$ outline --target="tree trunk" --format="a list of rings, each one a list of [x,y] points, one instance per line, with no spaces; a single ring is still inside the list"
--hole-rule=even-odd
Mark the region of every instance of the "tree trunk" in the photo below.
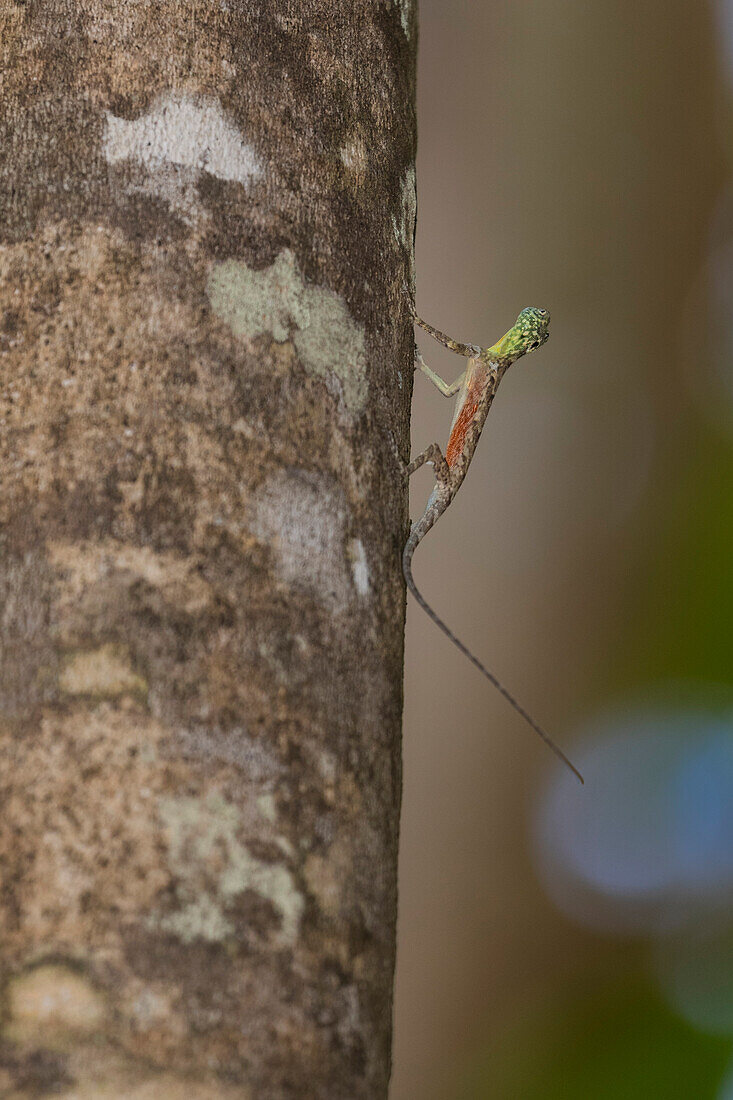
[[[97,1098],[380,1098],[388,1091],[394,946],[404,594],[398,560],[406,524],[406,492],[391,450],[390,432],[406,453],[412,341],[400,286],[411,278],[414,214],[414,28],[408,0],[334,4],[320,0],[127,0],[0,0],[0,982],[0,1096]]]

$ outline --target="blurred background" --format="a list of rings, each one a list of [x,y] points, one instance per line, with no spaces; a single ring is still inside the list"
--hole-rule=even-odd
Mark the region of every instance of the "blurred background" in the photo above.
[[[417,306],[422,316],[457,339],[486,345],[500,337],[527,303],[552,310],[551,341],[512,369],[503,383],[463,491],[415,556],[415,580],[438,611],[563,746],[587,777],[582,789],[411,601],[408,605],[405,748],[395,1062],[391,1100],[626,1100],[733,1100],[733,117],[733,0],[450,0],[420,0]],[[447,436],[453,406],[417,374],[413,410],[413,452]],[[424,357],[448,380],[459,374],[462,362],[421,334]],[[413,478],[411,515],[421,512],[431,485],[427,470]]]

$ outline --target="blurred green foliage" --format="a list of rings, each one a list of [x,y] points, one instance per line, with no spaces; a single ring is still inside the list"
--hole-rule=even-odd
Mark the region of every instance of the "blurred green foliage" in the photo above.
[[[648,984],[628,984],[596,988],[591,997],[579,997],[568,1006],[552,1009],[552,1019],[540,1014],[509,1034],[497,1036],[491,1048],[447,1100],[714,1100],[730,1066],[733,1042],[698,1033],[670,1012]]]
[[[628,644],[621,646],[622,680],[647,690],[654,684],[672,681],[732,687],[729,694],[722,690],[718,699],[714,696],[709,701],[728,707],[733,700],[732,626],[733,611],[733,444],[711,430],[700,439],[693,458],[681,454],[678,482],[672,488],[659,533],[653,545],[636,606],[636,614],[630,619]]]

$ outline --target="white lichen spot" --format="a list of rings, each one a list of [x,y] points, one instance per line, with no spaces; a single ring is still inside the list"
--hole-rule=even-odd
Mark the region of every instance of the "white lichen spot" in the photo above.
[[[392,216],[392,223],[395,240],[404,247],[412,248],[416,215],[416,177],[414,167],[409,167],[401,184],[401,203],[399,213]]]
[[[147,547],[135,547],[110,539],[95,541],[67,542],[48,542],[48,552],[52,565],[62,573],[57,582],[59,604],[64,610],[73,606],[97,584],[106,584],[115,575],[131,584],[141,580],[160,591],[166,600],[189,613],[196,613],[212,603],[213,595],[211,587],[200,575],[190,559],[168,552],[157,552]]]
[[[93,695],[109,697],[126,693],[138,693],[147,691],[147,684],[144,678],[137,674],[131,664],[127,651],[122,647],[111,644],[106,644],[96,649],[77,652],[71,656],[60,674],[59,685],[62,691],[74,695]]]
[[[355,137],[344,144],[339,151],[340,158],[345,167],[358,176],[362,176],[366,172],[367,164],[367,150],[364,141],[359,137]]]
[[[409,37],[410,27],[410,20],[412,8],[412,0],[396,0],[400,15],[401,22],[405,35]]]
[[[292,843],[284,835],[280,835],[275,838],[276,844],[285,855],[290,859],[294,859],[296,855],[296,850]]]
[[[218,942],[234,934],[235,928],[227,913],[228,906],[245,890],[251,890],[270,902],[280,915],[280,927],[273,935],[274,942],[282,946],[292,945],[297,938],[304,901],[289,870],[280,864],[261,861],[251,855],[239,837],[241,823],[240,810],[213,791],[205,799],[189,798],[168,798],[160,800],[159,811],[169,835],[169,864],[177,880],[176,890],[180,909],[157,919],[155,925],[189,943],[199,938]]]
[[[257,807],[262,817],[269,823],[275,823],[277,816],[277,807],[275,798],[272,793],[266,793],[259,796],[256,801]]]
[[[39,966],[10,981],[7,991],[8,1022],[3,1029],[4,1038],[17,1042],[33,1042],[48,1045],[51,1036],[71,1032],[75,1034],[93,1032],[105,1021],[105,1007],[101,996],[83,976],[62,964]]]
[[[323,751],[317,755],[316,762],[319,773],[327,786],[334,786],[337,774],[337,759],[331,752]]]
[[[351,539],[348,545],[347,552],[351,562],[351,567],[354,584],[360,596],[364,597],[369,594],[370,586],[369,572],[364,545],[360,539]]]
[[[160,99],[150,111],[136,119],[130,121],[107,112],[103,151],[108,163],[115,164],[125,160],[136,161],[152,172],[167,164],[196,169],[223,180],[247,184],[263,175],[263,168],[252,146],[245,142],[238,128],[226,117],[218,100],[210,97],[195,98],[181,93],[169,93]]]
[[[394,237],[397,243],[406,251],[409,268],[410,286],[414,285],[414,238],[417,206],[416,187],[416,176],[414,167],[409,167],[406,172],[402,182],[400,207],[397,214],[392,215],[392,225]]]
[[[299,271],[294,255],[286,248],[272,265],[262,271],[251,270],[244,261],[226,260],[212,269],[207,282],[207,293],[213,312],[228,325],[236,337],[251,339],[268,334],[279,344],[291,339],[305,369],[328,382],[335,381],[347,407],[353,412],[362,410],[367,394],[364,328],[353,320],[343,299],[331,290],[308,285]]]
[[[337,611],[345,607],[351,596],[345,553],[346,508],[341,494],[330,479],[305,471],[291,469],[277,472],[266,481],[251,506],[250,529],[255,536],[272,547],[280,577],[288,584],[305,589],[322,603]]]
[[[131,1006],[136,1024],[143,1031],[152,1029],[172,1014],[172,1006],[170,996],[148,987],[143,989],[135,999]]]

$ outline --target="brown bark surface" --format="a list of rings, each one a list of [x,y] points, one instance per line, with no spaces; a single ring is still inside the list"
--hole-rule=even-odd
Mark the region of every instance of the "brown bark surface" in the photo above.
[[[414,28],[410,10],[393,2],[133,0],[0,0],[0,997],[0,1094],[4,1097],[147,1098],[380,1098],[388,1089],[394,947],[404,597],[398,557],[406,522],[405,492],[389,447],[390,430],[406,449],[412,338],[399,287],[411,276],[414,211]]]

